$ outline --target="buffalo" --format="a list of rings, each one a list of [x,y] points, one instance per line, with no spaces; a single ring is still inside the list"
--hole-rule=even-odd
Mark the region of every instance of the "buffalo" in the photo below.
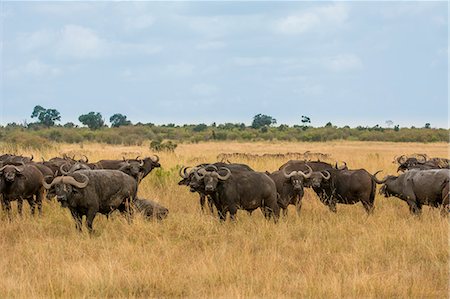
[[[428,159],[427,155],[423,154],[416,154],[415,156],[409,157],[405,155],[400,156],[395,158],[395,160],[399,165],[397,171],[398,172],[402,171],[403,172],[414,169],[422,170],[437,169],[449,169],[449,159],[443,158],[434,158]]]
[[[375,176],[371,174],[364,169],[353,170],[332,168],[327,170],[313,172],[309,178],[305,180],[305,187],[312,187],[322,203],[328,206],[332,212],[337,212],[336,204],[353,204],[361,202],[367,214],[371,214],[374,209],[374,204],[376,189],[376,183]]]
[[[217,163],[211,164],[202,164],[198,165],[187,172],[188,167],[181,167],[179,171],[179,175],[183,178],[178,183],[178,185],[185,185],[190,187],[190,192],[197,192],[200,197],[200,206],[203,213],[206,200],[207,197],[208,201],[208,206],[211,213],[213,213],[213,202],[211,196],[208,196],[204,188],[204,184],[202,180],[197,179],[197,176],[194,175],[195,171],[205,166],[207,171],[211,168],[217,170],[217,167],[227,167],[231,172],[240,170],[245,171],[254,171],[247,164],[215,162]]]
[[[160,204],[154,201],[146,199],[139,198],[135,198],[132,203],[133,210],[139,213],[145,217],[145,219],[151,220],[153,219],[158,220],[162,220],[166,218],[168,216],[169,210]]]
[[[97,213],[108,215],[117,209],[121,212],[130,212],[131,202],[135,199],[137,190],[137,182],[130,176],[118,170],[80,170],[66,176],[61,176],[54,178],[50,184],[43,182],[46,189],[54,188],[57,199],[63,207],[68,207],[75,221],[77,230],[81,231],[82,217],[86,215],[86,224],[89,232],[92,232],[94,219]]]
[[[203,182],[206,195],[210,195],[217,209],[220,220],[225,220],[228,212],[234,221],[238,208],[250,212],[260,207],[266,218],[269,219],[273,216],[275,223],[279,217],[279,208],[277,198],[276,186],[272,179],[264,173],[245,170],[236,170],[232,172],[229,168],[225,167],[218,168],[212,165],[213,170],[209,172],[207,166],[194,171],[194,175],[197,180]]]
[[[295,206],[298,214],[300,214],[302,203],[302,199],[304,194],[303,183],[304,179],[308,179],[313,171],[309,165],[306,165],[308,169],[308,173],[304,173],[303,171],[299,170],[298,171],[294,170],[287,172],[285,167],[281,170],[276,171],[272,173],[267,173],[271,179],[275,182],[276,188],[279,195],[278,203],[283,210],[283,213],[286,217],[288,205],[291,204]]]
[[[412,170],[404,173],[398,176],[389,175],[377,183],[384,184],[380,190],[380,193],[386,197],[395,196],[407,202],[410,212],[416,215],[420,214],[423,205],[428,205],[432,207],[437,207],[441,206],[441,214],[444,216],[448,214],[449,210],[449,186],[450,170],[446,169],[435,169],[431,170]]]
[[[16,200],[18,201],[18,211],[21,216],[22,210],[23,200],[27,200],[30,206],[32,216],[35,212],[35,206],[37,203],[40,216],[42,213],[42,201],[44,194],[43,182],[44,178],[41,172],[33,165],[22,165],[18,166],[8,164],[0,168],[0,193],[2,196],[2,205],[6,210],[10,218],[11,205],[10,202]]]

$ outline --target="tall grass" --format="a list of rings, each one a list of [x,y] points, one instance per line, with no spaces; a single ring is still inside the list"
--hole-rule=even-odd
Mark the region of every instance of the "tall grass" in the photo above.
[[[145,221],[138,218],[130,225],[118,214],[108,220],[103,216],[97,216],[94,223],[95,234],[77,233],[68,210],[60,208],[57,203],[45,202],[43,218],[33,218],[25,213],[23,219],[14,214],[14,221],[8,222],[4,214],[0,214],[0,297],[262,297],[378,298],[382,297],[433,298],[448,298],[449,271],[448,220],[440,217],[438,210],[425,208],[421,217],[411,217],[405,203],[395,198],[384,198],[377,194],[375,214],[368,218],[360,204],[350,206],[338,205],[338,214],[333,214],[319,202],[312,192],[307,191],[300,218],[291,207],[288,217],[276,224],[266,221],[258,211],[251,216],[239,211],[236,223],[221,223],[213,216],[200,213],[197,195],[190,193],[187,188],[178,186],[177,167],[211,161],[221,152],[280,153],[311,150],[332,154],[333,161],[346,161],[351,168],[364,168],[371,172],[383,169],[385,174],[395,172],[396,165],[391,162],[396,154],[422,152],[432,156],[448,156],[447,144],[422,144],[339,142],[317,144],[303,143],[261,143],[220,143],[180,144],[174,153],[161,153],[162,170],[152,172],[141,184],[139,192],[140,197],[155,199],[170,209],[169,217],[161,223]],[[69,154],[86,155],[93,161],[99,159],[152,154],[147,147],[131,146],[107,146],[96,144],[64,145],[43,150],[21,149],[25,154],[48,158],[65,153]],[[285,161],[281,159],[267,159],[249,160],[243,159],[235,162],[244,162],[259,170],[275,170]]]

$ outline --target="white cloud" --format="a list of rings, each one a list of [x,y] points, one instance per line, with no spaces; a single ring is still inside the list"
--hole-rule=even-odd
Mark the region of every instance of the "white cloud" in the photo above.
[[[106,41],[100,38],[94,31],[89,28],[77,25],[65,25],[60,34],[60,39],[57,45],[57,51],[60,55],[67,56],[75,58],[95,58],[107,54],[108,48]]]
[[[209,84],[204,83],[200,83],[195,85],[192,87],[192,92],[197,95],[204,96],[210,96],[216,93],[217,93],[218,89],[216,86]]]
[[[51,31],[47,30],[40,30],[33,32],[19,35],[17,39],[17,44],[20,51],[26,52],[30,52],[46,47],[55,42],[57,37],[55,33]]]
[[[134,55],[138,54],[151,55],[163,51],[161,46],[148,43],[130,43],[119,41],[111,41],[103,38],[93,30],[89,28],[77,25],[66,25],[60,31],[40,30],[29,33],[19,35],[15,42],[15,46],[22,52],[31,53],[35,54],[37,50],[44,49],[46,53],[55,54],[60,57],[66,58],[83,59],[102,58],[113,55]]]
[[[345,71],[358,70],[363,68],[363,64],[360,58],[357,56],[353,54],[347,54],[343,55],[339,55],[332,57],[326,58],[324,62],[324,66],[330,70],[339,72],[340,71]]]
[[[271,64],[273,61],[273,59],[269,57],[236,57],[232,59],[232,63],[238,66],[247,67],[258,66]]]
[[[46,64],[38,60],[32,60],[27,63],[23,65],[7,70],[6,75],[7,78],[21,78],[25,76],[40,77],[57,76],[61,74],[61,69],[57,67]]]
[[[289,15],[275,22],[275,31],[284,34],[300,34],[321,28],[328,27],[332,28],[345,22],[348,18],[348,7],[340,3],[333,4],[335,5],[321,6],[317,7]]]

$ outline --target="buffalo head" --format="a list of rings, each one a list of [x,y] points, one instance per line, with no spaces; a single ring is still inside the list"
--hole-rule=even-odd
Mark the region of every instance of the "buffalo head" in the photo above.
[[[218,182],[227,180],[231,176],[231,172],[227,167],[222,167],[219,169],[214,165],[208,165],[199,169],[194,172],[194,176],[197,181],[203,181],[204,187],[206,193],[212,193],[216,190]],[[224,176],[219,172],[225,172]]]
[[[331,178],[331,174],[326,170],[324,171],[320,171],[312,172],[307,180],[305,180],[305,186],[309,187],[318,188],[322,186],[323,182],[323,181],[327,181]]]
[[[85,174],[80,174],[81,177],[83,177],[84,181],[80,182],[75,179],[74,177],[70,176],[62,176],[54,178],[52,182],[49,184],[43,181],[43,187],[50,190],[53,186],[53,191],[56,195],[57,199],[63,207],[67,207],[70,199],[83,196],[80,193],[80,189],[84,189],[89,183],[89,179]]]
[[[22,175],[22,171],[19,167],[12,165],[6,165],[0,168],[0,175],[4,177],[5,181],[5,182],[10,183],[14,182],[15,178]]]
[[[289,180],[294,190],[299,192],[299,191],[303,190],[303,183],[304,179],[308,179],[310,178],[313,171],[311,167],[308,165],[305,166],[308,168],[308,173],[305,174],[304,172],[300,171],[293,171],[289,173],[287,173],[285,168],[283,168],[282,172],[285,178]]]

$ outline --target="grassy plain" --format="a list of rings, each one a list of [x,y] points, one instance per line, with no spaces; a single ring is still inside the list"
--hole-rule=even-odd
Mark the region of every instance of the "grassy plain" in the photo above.
[[[17,207],[13,203],[14,221],[8,222],[4,214],[0,214],[0,297],[19,297],[23,298],[52,297],[240,297],[405,298],[449,298],[449,221],[439,216],[439,211],[425,207],[421,218],[410,216],[407,205],[397,198],[385,198],[377,194],[374,215],[367,217],[361,205],[346,206],[338,205],[338,213],[334,214],[321,204],[313,193],[307,190],[301,215],[297,216],[294,208],[290,207],[289,216],[278,223],[267,222],[258,211],[249,216],[241,210],[235,223],[219,223],[215,216],[200,213],[197,195],[190,193],[187,188],[178,186],[177,165],[193,165],[203,162],[214,162],[219,153],[244,152],[261,154],[312,151],[332,154],[331,161],[346,161],[351,169],[364,168],[372,173],[381,169],[385,170],[380,176],[395,173],[396,166],[392,162],[394,156],[401,153],[425,152],[430,156],[448,156],[448,144],[390,143],[370,142],[286,143],[222,143],[180,144],[174,153],[161,153],[162,170],[152,172],[141,184],[139,192],[140,197],[154,199],[170,209],[169,217],[161,223],[147,222],[137,217],[131,226],[118,214],[108,220],[100,214],[94,221],[94,235],[77,232],[68,210],[60,208],[57,203],[47,201],[44,205],[44,216],[40,219],[30,217],[27,204],[23,219],[15,215]],[[119,158],[152,155],[147,146],[108,146],[101,144],[58,145],[40,152],[23,149],[19,153],[47,158],[63,154],[85,154],[93,161],[104,158]],[[258,170],[275,170],[286,160],[280,159],[241,160],[232,162],[244,162]],[[2,152],[9,151],[8,147],[3,146]]]

